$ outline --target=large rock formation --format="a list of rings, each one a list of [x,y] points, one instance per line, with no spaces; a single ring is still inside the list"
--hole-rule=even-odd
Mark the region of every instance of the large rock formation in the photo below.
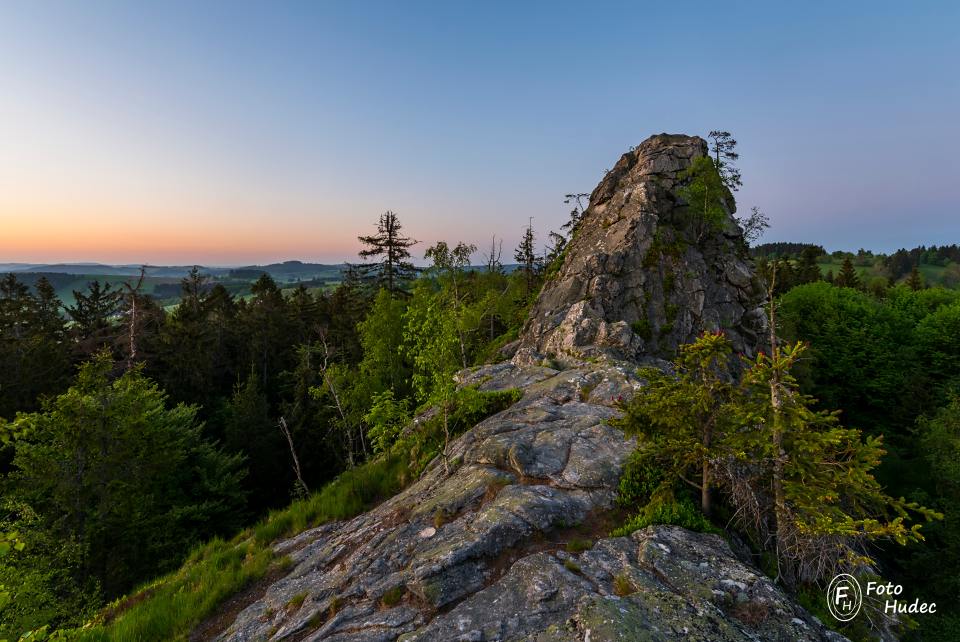
[[[523,389],[521,401],[470,429],[451,444],[449,470],[436,460],[416,483],[373,510],[347,522],[327,524],[275,544],[276,553],[289,555],[293,564],[229,622],[217,640],[327,640],[340,642],[449,641],[778,640],[842,640],[795,604],[766,577],[737,558],[722,538],[671,527],[651,527],[627,537],[610,538],[612,511],[620,470],[633,444],[607,422],[618,413],[614,400],[631,395],[638,385],[635,359],[683,340],[702,327],[727,327],[745,349],[751,344],[749,287],[752,273],[738,254],[735,230],[670,257],[648,257],[652,238],[681,207],[673,194],[678,172],[705,148],[701,139],[659,135],[625,156],[595,192],[592,204],[556,281],[544,290],[523,336],[523,350],[516,360],[462,372],[459,382],[486,390]],[[647,313],[657,337],[649,341],[629,326]],[[656,306],[678,305],[671,330],[664,330],[666,314]],[[539,366],[540,355],[552,355],[565,369]],[[671,273],[675,280],[672,290],[664,284]]]
[[[570,364],[601,356],[632,360],[672,355],[679,344],[689,343],[703,331],[725,330],[738,352],[753,352],[765,323],[759,304],[762,293],[755,282],[738,226],[733,219],[733,198],[726,199],[727,218],[722,230],[699,237],[691,223],[688,208],[678,192],[687,180],[683,174],[694,159],[709,152],[705,141],[698,137],[662,134],[651,137],[624,155],[592,193],[589,204],[557,275],[546,283],[522,333],[516,360],[520,364],[540,363],[547,356],[555,363]]]

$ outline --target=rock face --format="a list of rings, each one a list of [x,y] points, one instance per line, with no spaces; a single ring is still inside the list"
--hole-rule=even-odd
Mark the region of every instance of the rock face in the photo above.
[[[463,373],[463,382],[488,390],[522,386],[526,394],[517,404],[477,425],[452,443],[450,474],[436,461],[414,485],[372,511],[347,522],[324,525],[274,545],[277,554],[288,554],[294,563],[287,576],[268,587],[263,597],[242,611],[218,640],[327,640],[341,642],[421,642],[534,640],[538,641],[691,640],[713,641],[768,640],[842,640],[789,600],[768,578],[739,561],[720,537],[667,526],[648,528],[629,537],[609,538],[604,512],[611,507],[620,470],[633,445],[605,421],[616,414],[611,399],[631,393],[638,384],[629,367],[593,364],[559,372],[545,367],[522,367],[506,362]],[[577,553],[570,543],[587,537],[593,547]]]
[[[450,444],[450,470],[435,460],[416,483],[371,511],[348,521],[324,525],[275,544],[276,553],[289,555],[293,565],[215,638],[224,641],[330,640],[339,642],[562,641],[604,642],[618,640],[842,640],[790,600],[764,576],[739,560],[722,538],[667,526],[651,527],[627,537],[610,538],[618,476],[634,444],[607,421],[617,415],[615,401],[640,387],[634,359],[728,318],[742,345],[749,345],[747,291],[752,273],[733,250],[737,235],[715,239],[702,249],[687,248],[683,261],[659,257],[647,268],[642,261],[663,218],[679,207],[671,195],[677,172],[705,149],[701,139],[659,135],[624,157],[599,188],[557,280],[544,291],[523,336],[523,350],[514,360],[464,371],[458,381],[484,390],[523,389],[523,397],[511,407],[479,423]],[[646,309],[661,336],[648,342],[628,326]],[[652,310],[664,301],[682,304],[668,333]],[[538,365],[539,355],[554,355],[562,370]],[[671,295],[663,285],[667,274],[675,274],[677,288]]]
[[[691,224],[689,211],[679,192],[685,182],[683,173],[695,159],[708,153],[707,143],[699,137],[661,134],[652,137],[624,155],[593,192],[578,230],[569,244],[560,271],[544,287],[522,333],[515,361],[521,364],[541,363],[547,357],[552,363],[571,364],[602,356],[633,360],[673,355],[678,345],[691,342],[700,332],[725,330],[738,352],[752,354],[765,324],[760,302],[762,293],[755,282],[738,227],[733,218],[733,200],[728,198],[727,219],[722,230],[700,235]]]

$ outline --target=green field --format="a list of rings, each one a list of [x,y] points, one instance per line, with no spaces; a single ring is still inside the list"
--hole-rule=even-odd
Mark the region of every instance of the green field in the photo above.
[[[948,267],[923,264],[919,266],[919,270],[926,284],[933,286],[937,285],[944,286],[944,276],[948,269]],[[874,266],[855,266],[854,266],[862,281],[867,281],[872,278],[877,277],[887,278]],[[842,261],[831,261],[826,262],[818,261],[822,275],[826,276],[831,270],[834,276],[838,275],[842,266]]]

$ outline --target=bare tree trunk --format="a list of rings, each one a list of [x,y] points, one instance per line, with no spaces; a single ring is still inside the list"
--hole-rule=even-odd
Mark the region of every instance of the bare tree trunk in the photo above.
[[[712,506],[710,490],[710,472],[709,450],[712,440],[712,426],[708,423],[703,436],[703,443],[705,450],[705,454],[702,466],[701,493],[701,509],[704,515],[709,518],[711,516]]]
[[[442,452],[444,463],[444,468],[445,474],[449,475],[450,471],[450,466],[448,452],[450,432],[449,431],[449,411],[447,402],[444,402],[443,407],[444,446]]]
[[[137,358],[137,301],[145,276],[145,272],[146,266],[142,266],[137,284],[132,289],[127,283],[126,286],[130,300],[130,308],[128,324],[128,349],[127,370],[131,369],[135,363]]]
[[[293,469],[297,478],[297,482],[304,494],[308,494],[309,490],[307,485],[303,479],[299,460],[296,453],[291,433],[288,427],[284,417],[281,416],[279,420],[279,426],[288,443],[292,459]]]
[[[328,368],[329,350],[324,336],[320,336],[324,347],[324,361],[321,369],[324,381],[330,390],[335,402],[339,414],[343,422],[348,438],[348,464],[351,468],[355,466],[354,455],[354,439],[353,432],[338,395],[336,388],[332,379],[328,374]]]
[[[772,416],[772,436],[774,456],[772,478],[772,488],[774,496],[774,513],[776,524],[776,551],[778,566],[778,578],[792,583],[792,573],[783,570],[780,565],[786,543],[785,539],[790,526],[790,517],[784,490],[784,472],[786,460],[786,453],[783,447],[784,430],[782,409],[783,405],[782,388],[779,371],[780,353],[776,332],[776,305],[774,295],[776,280],[776,268],[775,263],[771,270],[771,277],[769,287],[769,336],[771,348],[771,373],[769,382]]]

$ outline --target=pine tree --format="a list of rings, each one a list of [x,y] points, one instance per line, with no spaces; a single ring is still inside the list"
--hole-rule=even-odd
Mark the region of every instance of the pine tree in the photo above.
[[[713,155],[714,164],[725,186],[731,191],[735,191],[742,186],[741,174],[735,163],[739,158],[739,153],[735,151],[737,142],[729,132],[713,130],[708,135],[712,142],[710,150]]]
[[[574,204],[569,216],[569,220],[560,227],[565,231],[568,239],[572,239],[579,227],[585,213],[584,201],[589,202],[590,193],[573,193],[564,195],[564,204]]]
[[[223,422],[223,446],[227,451],[244,455],[248,472],[244,486],[249,494],[248,504],[255,514],[286,501],[292,481],[287,469],[284,439],[275,419],[271,415],[270,406],[266,396],[260,386],[257,371],[252,369],[243,384],[237,386],[232,397],[224,410]]]
[[[43,531],[62,542],[77,542],[83,552],[80,562],[82,577],[96,579],[109,600],[178,563],[190,548],[214,534],[229,534],[240,526],[243,497],[240,485],[242,474],[239,458],[226,455],[204,439],[193,406],[168,406],[165,394],[136,367],[113,379],[115,365],[105,350],[81,367],[75,383],[64,394],[46,401],[41,412],[19,414],[8,430],[26,435],[17,441],[6,495],[31,507],[41,518]]]
[[[181,300],[161,329],[159,340],[160,346],[160,364],[157,375],[167,392],[177,401],[200,405],[208,418],[215,395],[212,384],[215,374],[212,353],[214,340],[213,329],[208,322],[205,307],[207,291],[207,277],[201,274],[196,266],[181,281]],[[230,373],[231,386],[236,373]]]
[[[392,294],[401,294],[406,292],[407,284],[415,278],[418,269],[409,261],[410,255],[409,248],[419,242],[402,234],[402,226],[396,214],[388,210],[379,218],[376,235],[358,236],[359,241],[367,247],[359,252],[359,256],[365,260],[370,258],[379,257],[378,263],[362,266],[363,276],[366,281],[385,288]]]
[[[907,286],[914,291],[918,291],[924,288],[923,279],[918,268],[915,264],[911,270],[907,282]]]
[[[872,473],[884,454],[881,436],[863,438],[859,430],[840,426],[837,412],[815,409],[815,400],[801,393],[792,371],[807,349],[799,342],[782,348],[776,339],[772,354],[759,353],[744,378],[739,420],[745,428],[731,433],[730,449],[741,454],[728,462],[726,484],[739,524],[760,543],[770,541],[778,564],[780,579],[789,585],[813,583],[832,576],[841,569],[860,571],[874,564],[863,552],[868,541],[888,539],[904,544],[921,540],[918,524],[907,526],[908,519],[917,515],[927,520],[943,517],[919,504],[888,496]]]
[[[288,339],[292,330],[287,301],[273,278],[265,273],[251,286],[252,297],[246,304],[239,315],[240,325],[246,350],[246,363],[251,364],[257,369],[259,383],[267,393],[269,398],[274,399],[278,384],[277,376],[291,365],[294,359],[293,348]]]
[[[86,292],[73,291],[75,305],[66,307],[66,312],[74,324],[73,333],[77,341],[82,355],[88,356],[98,351],[101,347],[110,343],[116,338],[115,320],[119,309],[122,292],[112,288],[109,282],[102,284],[98,279],[88,283]]]
[[[819,251],[817,247],[813,246],[807,246],[802,250],[797,270],[797,280],[798,284],[809,283],[819,281],[821,278],[820,268],[817,262]]]
[[[725,436],[732,428],[729,407],[732,390],[729,362],[732,352],[730,342],[720,333],[705,333],[692,344],[682,346],[674,364],[673,373],[667,373],[657,368],[645,368],[640,374],[647,382],[624,408],[624,415],[617,423],[628,434],[639,436],[644,459],[663,473],[660,486],[651,492],[653,505],[672,502],[675,485],[680,482],[696,491],[700,499],[701,511],[708,517],[712,511],[712,488],[716,485],[710,462],[721,458]]]
[[[839,287],[846,287],[858,289],[861,287],[861,282],[850,258],[846,257],[843,262],[840,271],[835,280],[835,284]]]
[[[538,273],[538,258],[536,254],[535,241],[535,237],[531,219],[526,227],[522,238],[514,253],[514,257],[518,264],[523,276],[526,289],[526,296],[529,297],[535,292]]]
[[[28,411],[36,408],[40,394],[62,391],[70,372],[70,351],[65,339],[65,323],[59,312],[61,304],[49,281],[42,277],[37,281],[36,296],[11,273],[0,279],[0,416],[12,417],[17,410]]]

